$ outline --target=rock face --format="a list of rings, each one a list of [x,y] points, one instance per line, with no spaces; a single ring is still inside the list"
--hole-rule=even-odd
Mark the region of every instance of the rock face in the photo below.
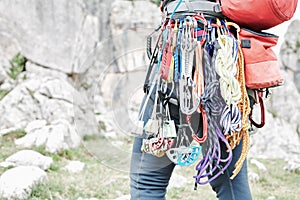
[[[29,59],[34,61],[40,65],[68,73],[76,72],[80,72],[80,63],[85,60],[88,53],[94,46],[99,37],[99,23],[98,18],[90,15],[86,10],[86,5],[83,0],[67,1],[69,0],[53,0],[45,2],[41,0],[31,0],[27,1],[13,0],[4,0],[0,2],[0,11],[1,15],[0,20],[1,23],[0,30],[4,30],[7,35],[6,39],[11,40],[15,43],[16,49],[21,49],[23,55]]]
[[[296,87],[300,92],[300,32],[299,28],[300,24],[300,20],[295,20],[291,22],[285,35],[285,41],[281,47],[280,54],[280,55],[284,70],[288,73],[290,79],[294,81],[296,85]]]
[[[157,7],[153,4],[149,2],[145,1],[115,1],[112,5],[112,12],[110,18],[110,28],[112,32],[112,41],[115,48],[115,60],[117,67],[117,71],[121,72],[135,70],[140,67],[145,67],[146,61],[145,49],[146,45],[146,36],[152,32],[160,23],[160,13]],[[147,14],[145,17],[145,12]]]
[[[285,72],[283,72],[284,78],[285,78],[285,82],[283,86],[278,87],[271,90],[272,94],[270,98],[270,100],[267,105],[269,110],[272,115],[281,119],[287,122],[291,125],[292,125],[294,130],[300,133],[300,120],[299,122],[300,114],[300,94],[297,90],[296,84],[290,79],[289,80],[289,75]]]
[[[103,39],[96,48],[96,54],[100,55],[102,61],[90,64],[91,67],[84,73],[79,75],[80,82],[83,82],[92,87],[88,91],[88,96],[94,104],[95,109],[95,113],[102,113],[96,116],[98,120],[105,122],[106,131],[119,134],[121,133],[128,134],[134,125],[133,121],[130,117],[128,112],[131,108],[128,102],[137,90],[142,91],[142,86],[148,60],[145,49],[146,45],[145,38],[150,33],[159,25],[161,16],[158,7],[148,1],[114,1],[111,6],[111,14],[109,18],[109,29],[112,35]],[[103,102],[105,104],[99,105],[99,99]],[[105,55],[111,49],[111,55]],[[103,70],[99,73],[99,69]],[[108,135],[112,135],[110,132]]]
[[[296,136],[298,132],[298,140],[296,139],[293,143],[299,143],[300,123],[299,119],[300,117],[300,32],[299,30],[300,20],[295,20],[291,22],[285,35],[285,40],[282,46],[281,45],[280,56],[281,60],[284,71],[285,84],[281,87],[275,88],[271,99],[269,108],[271,113],[279,118],[283,120],[283,123],[288,123],[292,130]],[[285,135],[284,138],[290,137],[284,134],[283,134],[281,135]],[[300,147],[298,147],[298,152],[300,152],[299,149]]]
[[[33,166],[21,166],[19,167],[13,168],[8,170],[1,175],[0,180],[0,195],[1,199],[20,199],[18,200],[27,199],[30,195],[33,187],[39,183],[43,183],[47,181],[47,174],[41,169],[37,167]]]

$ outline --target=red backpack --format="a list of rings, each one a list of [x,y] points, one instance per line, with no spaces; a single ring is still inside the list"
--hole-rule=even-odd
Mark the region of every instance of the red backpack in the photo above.
[[[277,57],[272,48],[276,45],[278,40],[278,36],[269,33],[252,31],[252,30],[242,28],[239,33],[239,38],[241,42],[242,51],[244,56],[245,68],[245,78],[247,88],[252,89],[259,89],[272,87],[280,85],[283,83],[283,78],[280,71],[280,68]]]
[[[295,12],[297,5],[298,0],[219,0],[223,14],[230,19],[240,25],[254,30],[266,30],[292,18]]]

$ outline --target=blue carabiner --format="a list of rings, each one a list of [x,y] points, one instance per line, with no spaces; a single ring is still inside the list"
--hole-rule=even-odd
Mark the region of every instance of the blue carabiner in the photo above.
[[[177,162],[179,166],[189,166],[196,162],[199,158],[201,154],[201,146],[188,146],[183,149],[183,151],[186,151],[190,153],[183,153],[183,152],[178,154],[178,162]]]

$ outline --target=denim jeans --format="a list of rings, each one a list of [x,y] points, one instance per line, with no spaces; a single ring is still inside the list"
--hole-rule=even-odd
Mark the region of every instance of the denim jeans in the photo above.
[[[141,148],[143,137],[141,136],[135,138],[132,152],[130,174],[130,192],[132,200],[165,200],[166,190],[175,165],[165,156],[159,158],[149,154],[141,152]],[[233,158],[229,167],[217,178],[210,182],[211,187],[216,193],[216,197],[221,200],[251,200],[252,198],[248,182],[247,169],[247,161],[245,161],[241,170],[237,176],[233,180],[229,179],[234,169],[234,165],[238,159],[240,155],[242,147],[242,141],[233,151]],[[142,120],[147,121],[150,117],[153,107],[153,99],[150,98],[147,103],[147,107]],[[222,154],[222,158],[227,155],[225,145],[221,144]],[[170,112],[172,117],[177,118],[171,113],[175,113],[171,108]],[[199,192],[199,199],[201,199],[201,195]]]

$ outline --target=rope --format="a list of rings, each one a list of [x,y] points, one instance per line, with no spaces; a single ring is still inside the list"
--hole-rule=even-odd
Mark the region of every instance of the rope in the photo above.
[[[228,140],[232,149],[234,149],[237,144],[239,144],[239,143],[242,138],[242,151],[240,157],[236,163],[235,164],[235,170],[234,170],[232,175],[230,178],[232,179],[238,174],[241,169],[246,158],[249,150],[250,144],[250,140],[248,130],[249,128],[248,117],[251,111],[250,106],[249,98],[247,92],[245,84],[244,63],[243,53],[242,55],[241,47],[239,47],[238,62],[238,67],[237,80],[239,81],[242,93],[240,102],[238,105],[240,112],[241,110],[242,116],[242,128],[240,132],[239,133],[237,132],[232,135],[228,136],[227,137],[227,141]]]
[[[216,58],[216,62],[215,69],[217,73],[220,77],[219,82],[220,80],[220,87],[221,95],[225,101],[227,105],[231,104],[235,105],[240,101],[241,95],[240,86],[238,80],[235,78],[237,71],[236,63],[237,59],[238,49],[238,45],[236,39],[232,36],[227,34],[225,35],[219,35],[217,39],[219,44],[221,48],[218,51],[217,57]]]
[[[237,105],[230,105],[229,107],[227,104],[223,111],[220,120],[220,124],[222,125],[223,129],[223,134],[228,134],[232,135],[234,133],[232,132],[237,132],[241,131],[242,127],[242,116],[240,111]]]
[[[217,53],[220,47],[217,45],[217,41],[210,42],[206,43],[204,47],[203,66],[205,87],[204,85],[204,92],[201,99],[202,99],[201,104],[203,108],[207,114],[208,132],[208,137],[203,144],[203,155],[205,155],[200,161],[196,167],[196,170],[198,170],[198,174],[194,176],[196,183],[201,184],[206,184],[218,177],[222,173],[227,169],[232,159],[232,152],[230,146],[225,137],[221,132],[218,121],[218,117],[225,105],[224,104],[220,97],[219,90],[220,90],[216,72],[214,69]],[[229,154],[227,158],[221,160],[221,151],[219,138],[227,147]],[[206,181],[202,182],[201,179],[210,176],[212,176]],[[226,163],[222,168],[221,162]],[[216,170],[220,170],[213,175],[212,175]],[[212,30],[212,36],[214,33]]]

